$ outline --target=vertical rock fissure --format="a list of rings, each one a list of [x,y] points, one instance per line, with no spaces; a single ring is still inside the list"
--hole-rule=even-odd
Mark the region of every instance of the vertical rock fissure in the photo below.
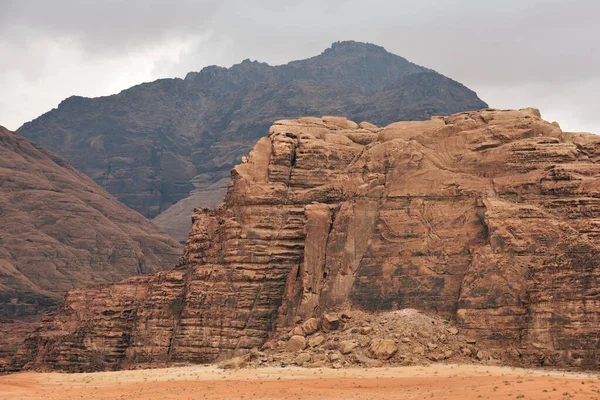
[[[174,317],[174,323],[172,331],[170,336],[169,341],[167,352],[167,359],[171,361],[176,338],[179,333],[180,333],[180,329],[183,312],[185,310],[188,290],[191,280],[191,275],[194,268],[188,268],[184,275],[184,281],[181,295],[175,301],[175,308],[173,313]]]

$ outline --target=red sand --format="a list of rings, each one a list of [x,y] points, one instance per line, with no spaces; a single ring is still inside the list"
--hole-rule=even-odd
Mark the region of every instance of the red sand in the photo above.
[[[335,370],[329,369],[271,368],[243,370],[228,372],[219,370],[214,367],[194,367],[84,374],[32,373],[21,373],[0,377],[0,399],[46,399],[83,399],[87,400],[104,399],[154,399],[158,400],[181,399],[354,399],[594,399],[600,400],[600,374],[572,374],[552,371],[464,365],[435,365],[426,367],[415,367]]]

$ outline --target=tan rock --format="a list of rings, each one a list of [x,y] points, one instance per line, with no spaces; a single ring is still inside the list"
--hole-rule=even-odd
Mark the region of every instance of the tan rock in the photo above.
[[[366,350],[366,353],[369,357],[379,359],[388,359],[392,357],[398,350],[398,349],[394,341],[387,339],[372,339],[369,346]]]
[[[317,332],[319,329],[319,319],[315,318],[310,318],[302,324],[302,329],[304,333],[304,335],[308,336],[313,334]]]
[[[295,326],[290,332],[290,337],[295,336],[305,336],[305,331],[304,333],[303,327],[299,326]]]
[[[374,132],[378,131],[379,129],[377,126],[371,123],[364,121],[359,124],[359,126],[360,128],[368,130]]]
[[[311,355],[308,353],[300,353],[294,360],[295,363],[300,366],[311,361]]]
[[[288,341],[286,346],[286,350],[290,352],[296,352],[305,349],[307,345],[306,340],[306,338],[302,336],[296,335],[297,336],[292,336]]]
[[[413,348],[413,353],[418,354],[416,355],[424,356],[425,354],[425,348],[422,346],[418,345]]]
[[[334,331],[339,329],[341,325],[341,321],[339,315],[331,313],[325,313],[322,318],[321,321],[322,330],[325,332],[329,332]]]
[[[277,342],[278,341],[272,340],[265,342],[263,346],[260,348],[264,351],[269,350],[276,350],[278,346]]]
[[[359,125],[352,121],[347,119],[347,118],[335,116],[323,116],[322,118],[325,123],[328,124],[340,127],[340,128],[351,129],[357,129]]]
[[[341,354],[347,354],[351,353],[358,347],[358,343],[356,341],[350,340],[348,341],[343,341],[339,344],[338,348]]]
[[[312,337],[311,337],[308,342],[308,345],[313,348],[316,347],[321,346],[326,340],[326,338],[324,336],[320,335]]]
[[[368,326],[365,326],[360,328],[360,333],[364,335],[368,335],[373,332],[373,328]]]
[[[437,361],[435,362],[445,359],[445,357],[444,353],[439,352],[435,352],[427,355],[427,358],[431,360],[432,361]]]

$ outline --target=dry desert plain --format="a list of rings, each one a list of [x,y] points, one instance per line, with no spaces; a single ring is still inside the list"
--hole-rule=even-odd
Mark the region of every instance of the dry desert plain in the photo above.
[[[349,399],[565,399],[600,399],[600,375],[591,373],[574,373],[544,370],[530,370],[505,367],[465,365],[438,365],[431,366],[358,369],[265,368],[224,371],[212,366],[192,366],[161,369],[72,374],[27,372],[0,376],[0,399],[22,400],[41,399],[47,400],[58,399],[62,400],[77,399],[93,400],[100,399],[154,399],[159,400],[182,399]]]

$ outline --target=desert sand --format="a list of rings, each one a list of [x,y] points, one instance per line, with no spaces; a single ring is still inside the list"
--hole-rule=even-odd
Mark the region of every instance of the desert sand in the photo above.
[[[194,366],[163,369],[73,374],[49,373],[19,373],[0,377],[0,399],[22,400],[39,399],[83,399],[87,400],[106,399],[154,399],[159,400],[184,399],[426,399],[600,399],[600,374],[521,369],[506,367],[463,365],[431,365],[433,366],[357,369],[339,369],[269,368],[224,371],[212,366]]]

